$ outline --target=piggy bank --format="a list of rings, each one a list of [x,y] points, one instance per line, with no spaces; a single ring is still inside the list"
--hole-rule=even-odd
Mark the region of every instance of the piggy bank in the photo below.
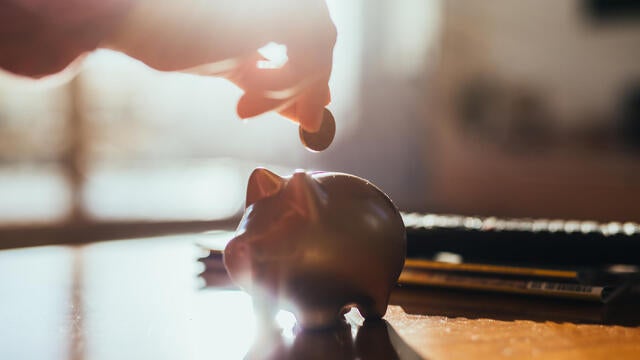
[[[248,185],[245,212],[234,237],[224,249],[224,262],[228,273],[233,281],[252,296],[257,314],[264,319],[269,318],[279,309],[291,310],[302,328],[319,328],[332,326],[340,320],[342,313],[355,305],[365,319],[381,318],[385,314],[391,290],[396,283],[404,264],[406,248],[405,228],[398,210],[389,198],[370,182],[358,177],[342,173],[297,171],[291,176],[281,177],[263,168],[258,168],[251,174]]]

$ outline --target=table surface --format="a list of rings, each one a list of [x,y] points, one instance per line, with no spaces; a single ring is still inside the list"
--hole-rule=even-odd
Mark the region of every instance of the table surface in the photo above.
[[[404,293],[394,294],[384,322],[361,323],[355,315],[344,326],[331,331],[299,333],[293,332],[291,314],[281,313],[278,319],[283,329],[276,332],[256,330],[250,297],[235,289],[205,287],[198,275],[203,269],[196,260],[203,252],[195,243],[217,235],[179,236],[99,243],[77,247],[46,247],[0,251],[0,359],[74,359],[363,359],[421,359],[516,358],[573,359],[584,358],[605,359],[640,358],[640,327],[593,325],[550,321],[539,315],[533,320],[478,318],[438,316],[437,305],[417,306],[427,296],[418,291],[403,289]]]

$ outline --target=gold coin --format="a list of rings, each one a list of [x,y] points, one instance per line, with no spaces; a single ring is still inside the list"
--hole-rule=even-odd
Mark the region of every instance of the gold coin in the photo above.
[[[323,114],[321,126],[317,132],[311,132],[305,131],[300,125],[299,130],[299,135],[301,141],[307,149],[316,152],[322,151],[329,147],[334,138],[336,129],[335,120],[331,112],[325,108]]]

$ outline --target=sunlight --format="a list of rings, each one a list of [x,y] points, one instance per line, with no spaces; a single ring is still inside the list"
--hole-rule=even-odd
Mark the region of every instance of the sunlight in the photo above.
[[[60,220],[65,217],[70,207],[70,189],[60,168],[53,166],[44,166],[36,168],[0,168],[0,223],[5,222],[11,223],[24,222],[43,222]]]
[[[288,60],[287,51],[286,45],[279,44],[271,42],[266,45],[257,51],[267,60],[262,60],[257,62],[257,67],[261,69],[276,69],[280,68],[284,66]]]
[[[186,162],[182,164],[168,164],[160,166],[145,166],[133,167],[103,166],[94,170],[89,176],[84,193],[87,209],[92,216],[103,219],[206,220],[227,218],[236,214],[241,210],[244,199],[244,190],[245,182],[240,171],[234,165],[217,162]]]
[[[288,311],[280,310],[276,315],[275,320],[277,324],[282,330],[282,336],[286,338],[293,339],[295,336],[293,331],[296,324],[297,320],[294,314]]]

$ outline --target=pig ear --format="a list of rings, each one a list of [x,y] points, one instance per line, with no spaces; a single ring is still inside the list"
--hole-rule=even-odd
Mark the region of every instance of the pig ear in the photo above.
[[[320,184],[309,174],[302,171],[296,171],[287,184],[286,193],[287,199],[292,207],[300,214],[311,219],[317,218],[319,209],[326,200],[326,195]]]
[[[256,168],[250,176],[248,184],[246,202],[247,207],[264,198],[272,196],[279,192],[284,187],[285,180],[274,173],[264,168]]]

